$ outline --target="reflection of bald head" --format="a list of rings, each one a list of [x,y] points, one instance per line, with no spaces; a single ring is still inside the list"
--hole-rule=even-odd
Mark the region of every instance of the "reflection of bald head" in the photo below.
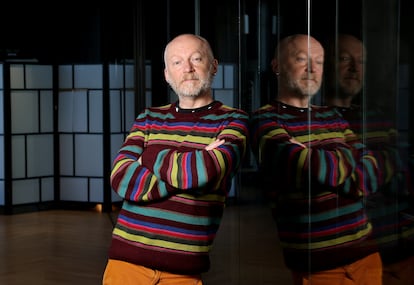
[[[319,48],[323,49],[322,45],[314,38],[312,36],[304,34],[296,34],[286,37],[280,41],[275,51],[275,58],[282,58],[287,56],[286,52],[290,52],[298,50],[298,46],[308,46],[309,51],[313,48]]]
[[[351,50],[349,51],[353,51],[353,54],[359,55],[361,58],[365,58],[366,54],[365,46],[364,45],[360,39],[352,35],[348,34],[339,34],[336,39],[337,40],[332,39],[332,41],[328,44],[328,48],[330,56],[332,56],[339,55],[341,52]]]
[[[340,46],[341,44],[345,43],[362,43],[360,39],[359,40],[356,36],[349,34],[339,34],[338,37],[338,42]]]

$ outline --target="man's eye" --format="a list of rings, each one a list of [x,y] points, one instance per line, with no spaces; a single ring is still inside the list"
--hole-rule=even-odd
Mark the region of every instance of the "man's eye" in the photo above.
[[[350,61],[350,57],[341,57],[340,56],[339,61],[344,62],[349,62]]]

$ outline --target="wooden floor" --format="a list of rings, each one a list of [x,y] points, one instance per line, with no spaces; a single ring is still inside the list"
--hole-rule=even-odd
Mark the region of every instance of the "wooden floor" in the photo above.
[[[101,284],[102,274],[104,270],[114,221],[117,213],[104,213],[96,210],[51,210],[10,215],[0,215],[0,285],[34,284],[39,285],[96,285]],[[267,208],[260,204],[248,203],[235,205],[231,205],[226,208],[223,221],[217,236],[211,255],[212,270],[202,276],[204,285],[267,285],[274,284],[291,285],[290,275],[283,265],[280,250],[276,236],[276,230]]]
[[[106,260],[106,254],[110,239],[110,234],[112,226],[111,215],[90,211],[51,210],[38,212],[0,216],[0,284],[5,285],[32,284],[40,285],[99,284]]]

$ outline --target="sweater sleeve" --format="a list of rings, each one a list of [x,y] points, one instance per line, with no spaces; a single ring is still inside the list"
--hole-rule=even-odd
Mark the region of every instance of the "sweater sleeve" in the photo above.
[[[159,152],[151,151],[149,147],[143,154],[142,160],[144,165],[160,180],[167,185],[169,190],[176,191],[192,191],[198,194],[220,190],[223,183],[228,184],[230,179],[234,176],[238,169],[245,154],[248,134],[247,127],[247,116],[237,117],[227,120],[225,126],[218,132],[217,137],[210,138],[203,144],[201,149],[177,149],[167,148]],[[203,148],[216,139],[222,139],[226,142],[212,150],[207,151]]]
[[[348,129],[341,132],[307,134],[300,137],[295,137],[276,121],[262,117],[257,120],[253,120],[254,135],[257,139],[253,142],[253,146],[256,150],[260,167],[266,174],[279,180],[282,191],[295,191],[302,189],[321,192],[334,188],[344,193],[359,196],[376,190],[378,170],[374,156],[357,141],[354,134]],[[292,142],[292,138],[297,139],[302,145]]]
[[[230,189],[231,178],[236,174],[246,151],[247,129],[247,115],[234,116],[224,124],[222,128],[214,137],[202,139],[200,144],[196,147],[179,147],[171,145],[167,142],[149,144],[147,138],[151,128],[144,123],[142,118],[138,117],[129,135],[115,158],[111,175],[111,185],[118,195],[127,200],[139,202],[145,202],[164,198],[175,193],[190,191],[194,194]],[[217,138],[226,140],[224,144],[210,151],[203,149]]]
[[[147,168],[142,165],[140,159],[145,148],[146,140],[147,134],[146,136],[145,124],[142,123],[142,117],[138,117],[120,149],[114,159],[110,178],[112,189],[123,199],[136,202],[152,200],[167,196],[168,191],[166,185],[161,181]]]

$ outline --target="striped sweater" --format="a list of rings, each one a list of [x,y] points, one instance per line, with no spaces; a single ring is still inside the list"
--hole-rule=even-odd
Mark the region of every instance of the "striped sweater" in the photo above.
[[[283,250],[285,263],[292,270],[310,272],[329,269],[348,264],[376,251],[375,246],[371,247],[365,246],[365,241],[371,235],[372,227],[368,220],[364,205],[365,197],[377,190],[382,178],[381,172],[373,155],[357,138],[353,132],[349,129],[349,125],[334,108],[317,106],[304,109],[291,106],[278,102],[273,102],[254,112],[251,117],[251,138],[252,148],[257,158],[260,171],[266,183],[264,187],[273,203],[273,213],[277,223],[279,238]],[[290,142],[292,138],[305,146]]]
[[[181,112],[175,103],[159,107],[148,108],[138,115],[127,137],[114,160],[111,176],[111,185],[115,192],[123,198],[123,204],[113,231],[112,242],[109,251],[109,258],[121,260],[159,270],[183,274],[197,274],[207,271],[210,263],[208,254],[220,224],[227,195],[234,177],[238,170],[245,154],[248,134],[248,116],[245,112],[224,105],[217,101],[194,112]],[[226,140],[224,144],[211,151],[203,149],[217,138]]]

